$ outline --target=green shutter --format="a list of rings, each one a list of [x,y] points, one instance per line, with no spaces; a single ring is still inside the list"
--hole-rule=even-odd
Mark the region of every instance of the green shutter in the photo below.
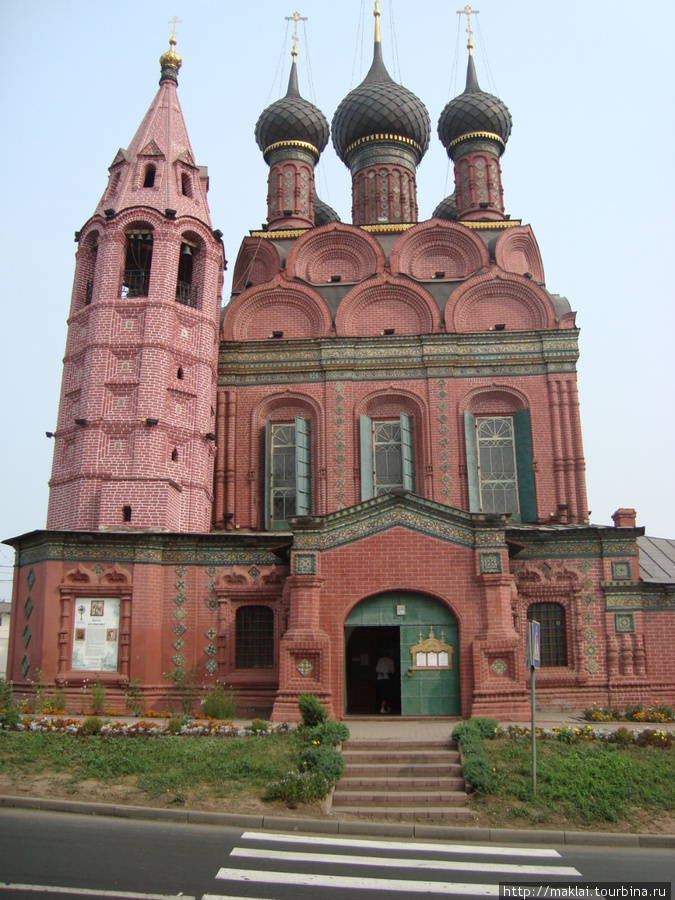
[[[480,500],[478,480],[476,443],[475,428],[475,416],[466,410],[464,416],[465,444],[466,448],[467,468],[468,493],[469,499],[469,511],[475,513],[480,512]]]
[[[373,498],[374,494],[373,463],[372,428],[372,422],[370,418],[364,415],[360,415],[360,452],[361,498],[362,502]]]
[[[411,416],[401,412],[400,417],[403,486],[404,490],[414,492],[415,488],[414,466],[413,443],[413,425]]]
[[[533,458],[530,414],[529,409],[524,409],[514,415],[515,440],[521,522],[535,522],[537,518],[535,484],[533,464]]]
[[[270,439],[270,422],[266,419],[265,426],[264,463],[264,506],[265,528],[269,530],[271,522],[270,491],[271,487],[270,480],[271,462],[270,458],[271,454]]]
[[[311,481],[310,458],[310,420],[295,416],[296,462],[296,515],[311,515]]]

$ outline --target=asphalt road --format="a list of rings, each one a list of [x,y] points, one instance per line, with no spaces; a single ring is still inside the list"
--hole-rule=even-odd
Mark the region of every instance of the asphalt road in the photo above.
[[[262,831],[29,811],[0,810],[0,899],[73,897],[151,900],[155,898],[246,898],[258,900],[360,900],[385,896],[401,900],[416,900],[421,897],[499,897],[499,882],[530,883],[530,894],[520,887],[509,895],[520,899],[555,897],[547,885],[579,885],[589,881],[611,882],[614,887],[630,891],[631,885],[645,881],[666,883],[671,889],[675,871],[675,851],[662,849],[566,845],[469,843],[448,842]],[[626,892],[613,895],[623,900],[646,895]],[[658,900],[669,898],[669,894],[655,894]]]

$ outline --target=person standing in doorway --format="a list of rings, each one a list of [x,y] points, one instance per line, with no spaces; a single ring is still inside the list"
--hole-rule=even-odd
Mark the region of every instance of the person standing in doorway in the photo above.
[[[391,703],[393,691],[392,677],[395,672],[395,666],[391,656],[386,654],[379,658],[376,665],[377,691],[377,699],[380,707],[379,711],[383,714],[389,714],[392,710]]]

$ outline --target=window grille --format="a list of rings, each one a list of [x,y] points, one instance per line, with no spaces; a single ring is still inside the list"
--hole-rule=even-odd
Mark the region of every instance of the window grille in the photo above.
[[[565,610],[562,605],[555,603],[536,603],[528,607],[527,614],[528,621],[538,621],[541,626],[541,666],[567,666]]]
[[[265,606],[256,605],[240,607],[236,614],[236,668],[240,669],[263,668],[274,668],[274,615],[272,610]]]
[[[485,513],[519,513],[518,483],[516,465],[514,424],[512,417],[476,417],[476,440],[480,510]]]

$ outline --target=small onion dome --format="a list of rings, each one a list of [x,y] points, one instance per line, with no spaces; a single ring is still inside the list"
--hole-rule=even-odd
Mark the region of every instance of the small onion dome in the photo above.
[[[324,202],[315,194],[314,199],[315,208],[314,223],[317,226],[325,225],[331,222],[337,222],[341,221],[339,215],[329,205]]]
[[[326,118],[319,109],[300,95],[298,87],[297,68],[293,59],[286,96],[273,103],[262,112],[255,126],[255,135],[257,143],[263,154],[273,145],[281,143],[297,142],[310,145],[318,157],[328,143],[329,127]]]
[[[177,78],[178,72],[182,65],[181,57],[175,51],[176,40],[174,36],[169,39],[170,49],[161,55],[159,59],[161,70],[161,75],[160,82],[166,78],[177,82]]]
[[[352,145],[361,140],[378,136],[385,138],[391,136],[410,142],[415,146],[419,162],[428,148],[430,133],[430,121],[428,112],[422,101],[409,90],[393,81],[384,65],[380,40],[376,40],[372,65],[363,82],[348,94],[339,105],[332,120],[333,144],[340,159],[347,164],[347,154]]]
[[[474,135],[482,137],[496,137],[501,146],[502,153],[511,132],[512,124],[511,114],[505,104],[498,98],[481,90],[478,83],[472,54],[468,61],[466,86],[464,92],[449,102],[440,115],[438,126],[438,133],[441,141],[449,153],[453,144],[463,137]]]
[[[433,217],[451,221],[456,221],[458,216],[455,193],[453,193],[440,202],[433,212]]]

